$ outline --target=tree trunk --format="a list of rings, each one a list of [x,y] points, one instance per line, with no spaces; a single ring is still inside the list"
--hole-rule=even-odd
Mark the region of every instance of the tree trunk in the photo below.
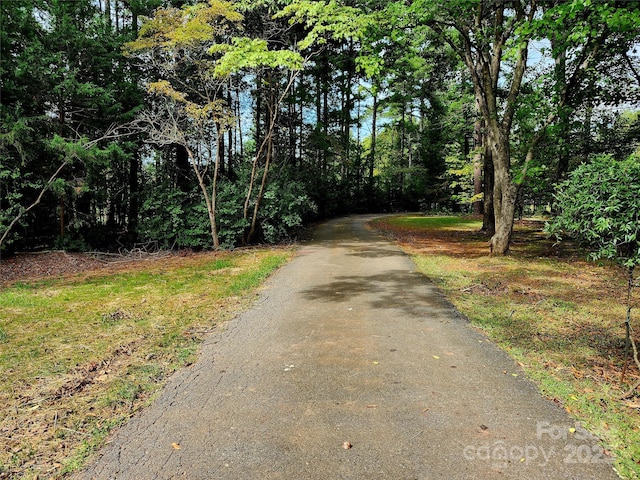
[[[372,123],[371,142],[371,146],[368,169],[368,178],[371,191],[373,191],[374,175],[375,164],[376,144],[377,123],[378,105],[378,98],[377,93],[373,93],[372,116]]]
[[[558,115],[559,115],[556,144],[558,149],[558,163],[556,171],[556,182],[561,182],[565,177],[569,170],[570,149],[568,144],[569,122],[568,112],[562,107]],[[565,94],[565,89],[567,88],[566,67],[566,59],[567,53],[566,48],[562,49],[558,48],[558,44],[566,40],[564,32],[559,32],[550,36],[552,52],[558,52],[554,54],[554,62],[555,92],[558,98],[562,98]]]
[[[493,204],[494,186],[494,171],[492,155],[492,151],[488,144],[485,141],[484,150],[484,158],[483,167],[484,177],[483,191],[484,195],[483,216],[483,225],[481,231],[490,236],[495,235],[495,217]]]
[[[329,122],[329,77],[328,79],[329,65],[325,57],[322,79],[322,103],[323,107],[322,128],[323,137],[322,160],[322,169],[323,173],[326,172],[328,165],[328,148],[326,144],[328,140]]]
[[[246,237],[246,244],[250,243],[256,230],[259,210],[266,186],[269,169],[273,153],[273,146],[272,129],[269,130],[268,136],[268,140],[265,164],[261,182],[257,197],[255,203],[249,231]]]
[[[240,100],[240,89],[236,87],[236,101],[235,105],[236,109],[237,125],[237,136],[239,144],[239,157],[241,163],[244,159],[244,146],[243,135],[241,111]],[[233,168],[230,164],[229,169],[229,174],[230,178],[234,178]]]
[[[140,165],[140,156],[139,149],[136,149],[129,163],[129,198],[128,221],[127,229],[128,229],[130,240],[133,242],[137,241],[139,204],[139,185],[138,176]]]
[[[115,0],[114,4],[115,16],[115,28],[116,32],[119,32],[120,28],[120,11],[119,7],[118,2],[119,1]]]
[[[509,136],[502,132],[498,125],[495,123],[489,126],[488,139],[492,149],[492,156],[494,168],[494,192],[493,196],[495,220],[495,232],[490,241],[490,247],[493,254],[503,255],[508,253],[511,239],[518,189],[518,185],[513,182],[510,165],[510,153]]]
[[[516,185],[512,183],[508,172],[498,170],[498,167],[494,164],[495,171],[494,199],[495,232],[490,241],[491,252],[495,254],[503,255],[509,252],[512,231],[515,215],[515,211],[518,189]]]
[[[262,109],[263,108],[262,101],[262,74],[258,73],[256,76],[256,96],[255,119],[255,141],[256,147],[259,145],[262,137],[261,123]]]
[[[105,16],[108,29],[111,30],[112,26],[111,13],[111,0],[105,0]]]
[[[131,23],[132,34],[134,38],[138,35],[138,14],[136,10],[132,8],[132,25]]]
[[[211,194],[209,194],[204,178],[198,166],[198,163],[192,150],[186,147],[183,147],[190,160],[197,178],[199,185],[204,197],[210,222],[210,228],[214,249],[219,249],[219,241],[216,222],[216,207],[215,203],[216,195],[217,176],[219,168],[219,158],[216,158],[214,169],[214,174],[212,190]],[[216,140],[217,146],[216,157],[220,157],[220,137],[219,130]]]
[[[490,241],[490,246],[491,252],[495,254],[504,255],[509,252],[515,214],[515,210],[518,187],[512,184],[508,184],[504,186],[496,187],[494,191],[494,209],[496,225],[495,232]],[[502,182],[496,179],[496,184],[501,184]]]
[[[61,193],[59,199],[59,234],[60,240],[63,240],[65,233],[65,200],[64,193]],[[112,216],[112,208],[110,207],[109,213],[109,217],[108,224]]]
[[[227,137],[227,156],[226,167],[227,177],[232,167],[233,160],[234,154],[234,128],[228,128]],[[232,86],[231,79],[229,82],[227,93],[227,100],[228,108],[233,112]],[[220,168],[222,168],[224,164],[223,158],[221,158]]]
[[[475,122],[474,127],[474,149],[476,150],[473,161],[474,169],[474,195],[478,196],[483,193],[482,178],[483,148],[482,121],[481,117],[478,117]],[[480,199],[473,202],[473,213],[478,216],[483,214],[483,203]]]
[[[245,200],[243,211],[243,219],[248,222],[249,206],[253,190],[253,186],[257,173],[259,161],[265,151],[265,162],[264,169],[260,186],[254,206],[249,230],[243,239],[243,244],[248,244],[251,240],[256,230],[258,214],[259,210],[266,186],[270,163],[273,157],[273,138],[281,104],[293,85],[298,72],[295,71],[290,73],[290,77],[286,86],[282,94],[278,98],[274,90],[276,86],[271,74],[270,73],[269,90],[270,88],[266,112],[268,115],[268,119],[265,136],[257,151],[253,161],[252,170],[249,187]]]
[[[316,87],[315,96],[316,121],[315,128],[314,126],[315,134],[315,154],[316,166],[320,167],[322,164],[322,157],[319,140],[320,136],[322,120],[322,93],[320,77],[319,73],[316,77],[315,82]]]
[[[175,185],[183,192],[188,192],[191,188],[189,176],[189,172],[191,167],[189,163],[189,155],[186,148],[182,145],[176,143],[175,148],[175,160],[176,176]]]
[[[303,139],[305,139],[304,126],[304,111],[306,86],[304,82],[304,76],[301,72],[299,83],[300,100],[296,104],[300,107],[296,114],[296,122],[298,130],[296,137],[296,145],[298,157],[301,163],[304,158],[307,158],[304,149]]]
[[[221,149],[219,153],[216,153],[216,157],[218,162],[219,162],[219,166],[218,167],[220,172],[224,175],[225,173],[225,168],[224,164],[225,160],[224,158],[225,154],[225,143],[224,132],[222,138],[218,138],[217,137],[216,142],[219,148]]]
[[[296,112],[296,89],[294,84],[292,91],[292,97],[290,97],[288,104],[288,148],[289,150],[288,155],[290,167],[295,170],[296,166],[296,123],[297,117]]]
[[[218,124],[216,124],[216,157],[212,182],[211,193],[211,199],[209,211],[209,215],[211,226],[211,230],[213,245],[215,250],[218,250],[220,246],[219,237],[217,227],[217,189],[218,179],[222,161],[222,151],[221,138],[223,134]]]
[[[351,115],[353,108],[353,101],[352,92],[353,88],[352,84],[355,73],[355,63],[352,59],[354,54],[353,49],[353,40],[350,40],[345,61],[346,61],[346,82],[343,89],[344,107],[342,112],[343,130],[343,146],[345,154],[344,159],[348,169],[351,163],[350,158],[351,153],[350,148],[350,129],[352,121]]]
[[[583,161],[588,164],[591,151],[591,132],[593,108],[591,101],[588,101],[586,106],[585,113],[585,118],[583,132],[582,151],[583,149]]]

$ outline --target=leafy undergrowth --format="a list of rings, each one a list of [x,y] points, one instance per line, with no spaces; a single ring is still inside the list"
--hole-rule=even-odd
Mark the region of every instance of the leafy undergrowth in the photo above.
[[[557,402],[603,441],[604,447],[616,457],[616,469],[626,479],[640,478],[640,390],[626,396],[631,386],[637,384],[640,373],[631,361],[626,372],[624,383],[620,383],[624,362],[624,330],[626,290],[626,272],[612,265],[586,262],[586,255],[570,245],[555,246],[542,232],[542,221],[518,221],[514,230],[514,242],[510,256],[489,256],[488,238],[480,233],[481,222],[468,217],[441,217],[400,216],[377,219],[372,225],[394,239],[411,255],[421,271],[439,286],[460,311],[516,359],[545,395]]]
[[[60,478],[73,471],[103,442],[111,429],[127,420],[132,414],[149,402],[171,373],[193,362],[199,345],[206,335],[255,298],[255,290],[266,277],[290,257],[291,249],[251,249],[232,253],[206,253],[133,264],[116,271],[101,270],[53,279],[19,283],[0,288],[0,479]]]

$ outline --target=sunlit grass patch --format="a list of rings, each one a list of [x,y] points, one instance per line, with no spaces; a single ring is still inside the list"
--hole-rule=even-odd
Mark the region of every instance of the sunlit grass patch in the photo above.
[[[229,253],[215,253],[170,258],[139,264],[122,271],[105,271],[6,287],[0,291],[0,427],[4,439],[0,450],[0,478],[54,478],[77,467],[102,440],[113,426],[121,423],[148,401],[172,372],[196,361],[199,344],[211,330],[249,303],[255,290],[270,273],[284,263],[293,254],[291,249],[258,249]]]
[[[450,228],[456,230],[466,230],[471,231],[480,229],[482,225],[481,221],[474,217],[444,216],[403,215],[394,217],[375,220],[373,224],[390,224],[399,227],[418,229],[446,229]]]
[[[627,479],[640,478],[640,393],[628,400],[621,398],[631,384],[640,379],[640,374],[634,366],[627,373],[625,385],[620,385],[620,375],[623,367],[624,335],[623,323],[625,316],[624,299],[626,283],[625,271],[606,264],[595,264],[585,261],[586,254],[569,245],[556,245],[541,233],[542,223],[533,221],[517,222],[514,232],[515,243],[510,256],[491,256],[484,236],[478,232],[481,225],[463,216],[456,224],[456,217],[425,217],[424,221],[416,217],[386,217],[372,224],[395,239],[413,258],[418,268],[444,291],[447,296],[474,326],[482,330],[512,356],[538,384],[543,394],[563,405],[567,411],[603,440],[606,449],[615,454],[617,470]]]

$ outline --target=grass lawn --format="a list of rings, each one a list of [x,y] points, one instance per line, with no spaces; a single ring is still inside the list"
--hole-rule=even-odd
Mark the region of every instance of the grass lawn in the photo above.
[[[586,428],[603,440],[604,447],[616,457],[616,469],[625,479],[640,479],[640,390],[626,398],[622,398],[639,379],[640,373],[632,361],[627,371],[624,384],[619,384],[623,365],[626,286],[626,272],[612,265],[587,263],[585,254],[569,245],[556,246],[541,233],[542,222],[522,221],[515,225],[512,253],[507,256],[490,256],[487,238],[478,232],[482,223],[474,218],[452,217],[397,216],[378,219],[372,225],[394,239],[410,254],[421,271],[439,286],[461,312],[512,356],[538,385],[542,393],[561,405]],[[640,322],[631,320],[636,326],[635,340],[640,343]]]
[[[291,256],[293,250],[284,248],[247,250],[228,253],[205,253],[140,262],[114,270],[101,270],[53,279],[0,287],[0,471],[0,478],[40,479],[59,478],[76,469],[104,440],[111,429],[125,421],[135,412],[150,401],[171,373],[195,361],[198,346],[205,335],[250,303],[263,280]]]

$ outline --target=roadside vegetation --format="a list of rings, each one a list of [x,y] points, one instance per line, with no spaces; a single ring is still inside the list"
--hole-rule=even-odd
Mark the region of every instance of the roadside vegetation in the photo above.
[[[154,395],[175,370],[189,365],[196,359],[199,345],[208,334],[250,303],[263,280],[290,257],[292,249],[275,248],[186,255],[132,263],[117,269],[103,269],[52,279],[19,283],[0,288],[0,445],[0,479],[59,478],[77,469],[90,454],[103,443],[108,433],[153,399]]]
[[[640,146],[640,3],[631,1],[447,0],[356,0],[22,0],[0,2],[0,120],[0,255],[7,258],[13,253],[54,249],[115,252],[151,243],[162,249],[215,249],[291,240],[309,223],[351,213],[430,210],[456,211],[472,204],[478,213],[484,198],[495,225],[493,253],[508,253],[512,223],[523,204],[539,206],[550,203],[556,186],[580,165],[605,154],[622,161]]]
[[[640,478],[640,391],[628,395],[629,389],[638,383],[640,373],[631,361],[624,377],[624,384],[620,383],[624,362],[627,273],[625,269],[606,262],[588,262],[586,253],[569,244],[556,245],[542,233],[543,222],[528,220],[516,222],[511,256],[489,256],[487,238],[479,232],[482,222],[471,217],[441,217],[399,216],[377,219],[372,225],[394,239],[412,256],[419,269],[437,285],[474,326],[484,332],[511,355],[538,385],[543,394],[559,404],[585,427],[601,439],[606,450],[616,457],[616,469],[626,479]],[[640,340],[637,328],[634,339]]]

